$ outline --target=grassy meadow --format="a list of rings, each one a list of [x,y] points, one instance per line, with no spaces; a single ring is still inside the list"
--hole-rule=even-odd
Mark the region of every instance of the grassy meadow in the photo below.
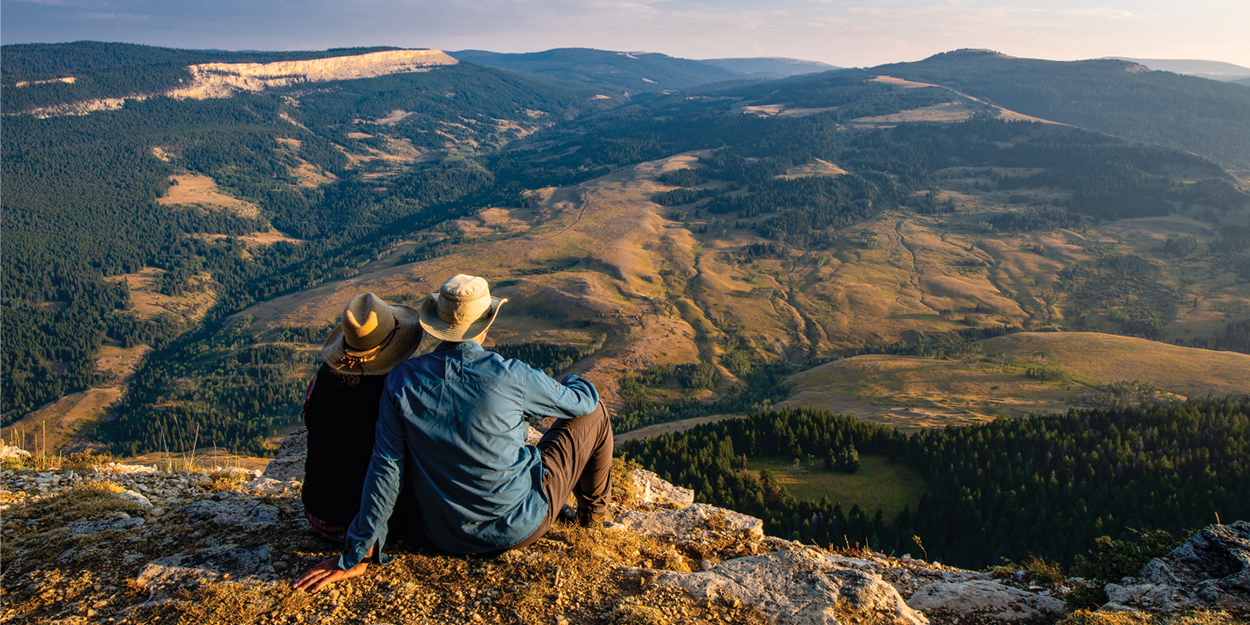
[[[797,469],[790,458],[771,457],[748,459],[747,469],[756,472],[766,468],[773,473],[779,483],[797,498],[815,501],[827,496],[830,501],[841,504],[846,513],[856,504],[870,515],[878,509],[882,509],[887,520],[892,519],[907,505],[914,511],[925,490],[924,478],[912,469],[899,462],[891,462],[884,456],[860,455],[860,470],[853,474],[823,470],[819,461],[803,462]]]

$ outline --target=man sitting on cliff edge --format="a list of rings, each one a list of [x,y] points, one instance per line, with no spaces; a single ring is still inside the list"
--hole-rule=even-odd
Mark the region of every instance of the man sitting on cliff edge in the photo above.
[[[400,363],[388,374],[379,407],[375,446],[362,494],[360,511],[350,525],[342,556],[325,560],[299,577],[294,587],[316,591],[328,584],[364,574],[369,561],[384,564],[391,559],[381,553],[387,537],[387,523],[401,488],[411,488],[418,502],[421,521],[411,532],[413,541],[453,554],[496,553],[533,544],[547,532],[570,493],[576,494],[578,521],[586,525],[607,520],[611,493],[610,468],[614,441],[609,420],[592,383],[570,374],[559,383],[528,365],[485,350],[481,344],[506,299],[492,298],[484,278],[462,275],[452,277],[420,304],[420,322],[426,334],[443,340],[432,353]],[[528,427],[525,417],[555,417],[560,419],[535,447],[525,444]]]

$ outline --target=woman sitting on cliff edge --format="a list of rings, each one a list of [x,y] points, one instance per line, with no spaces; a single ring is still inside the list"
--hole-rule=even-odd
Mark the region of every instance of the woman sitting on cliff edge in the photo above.
[[[306,517],[315,533],[340,545],[344,543],[347,527],[359,511],[363,486],[374,446],[380,399],[387,375],[394,366],[411,356],[417,349],[423,337],[418,311],[410,306],[390,305],[371,292],[355,296],[343,311],[341,321],[321,348],[323,364],[310,383],[303,406],[303,421],[307,431],[307,451],[302,496]],[[391,526],[401,521],[412,502],[401,500]]]

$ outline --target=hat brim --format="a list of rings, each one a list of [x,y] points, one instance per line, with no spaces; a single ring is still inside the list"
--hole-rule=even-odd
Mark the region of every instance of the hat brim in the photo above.
[[[503,303],[508,302],[506,298],[491,297],[491,304],[489,314],[470,323],[453,324],[443,321],[438,315],[437,307],[438,293],[432,293],[421,302],[419,309],[419,321],[425,332],[431,336],[445,341],[458,342],[474,339],[489,328],[495,320]]]
[[[343,326],[339,323],[321,348],[321,357],[326,364],[343,374],[372,375],[380,375],[388,373],[392,368],[415,353],[423,337],[422,327],[418,310],[410,305],[389,305],[396,322],[395,336],[377,348],[361,353],[355,352],[348,354],[349,347],[345,344]]]

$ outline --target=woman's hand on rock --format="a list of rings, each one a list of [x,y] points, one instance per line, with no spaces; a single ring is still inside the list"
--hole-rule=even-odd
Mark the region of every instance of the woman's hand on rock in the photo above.
[[[307,590],[311,592],[317,592],[323,587],[338,581],[344,580],[363,575],[367,569],[368,563],[363,561],[350,569],[346,570],[339,568],[338,557],[333,557],[322,562],[307,571],[295,581],[294,588],[298,590]]]

